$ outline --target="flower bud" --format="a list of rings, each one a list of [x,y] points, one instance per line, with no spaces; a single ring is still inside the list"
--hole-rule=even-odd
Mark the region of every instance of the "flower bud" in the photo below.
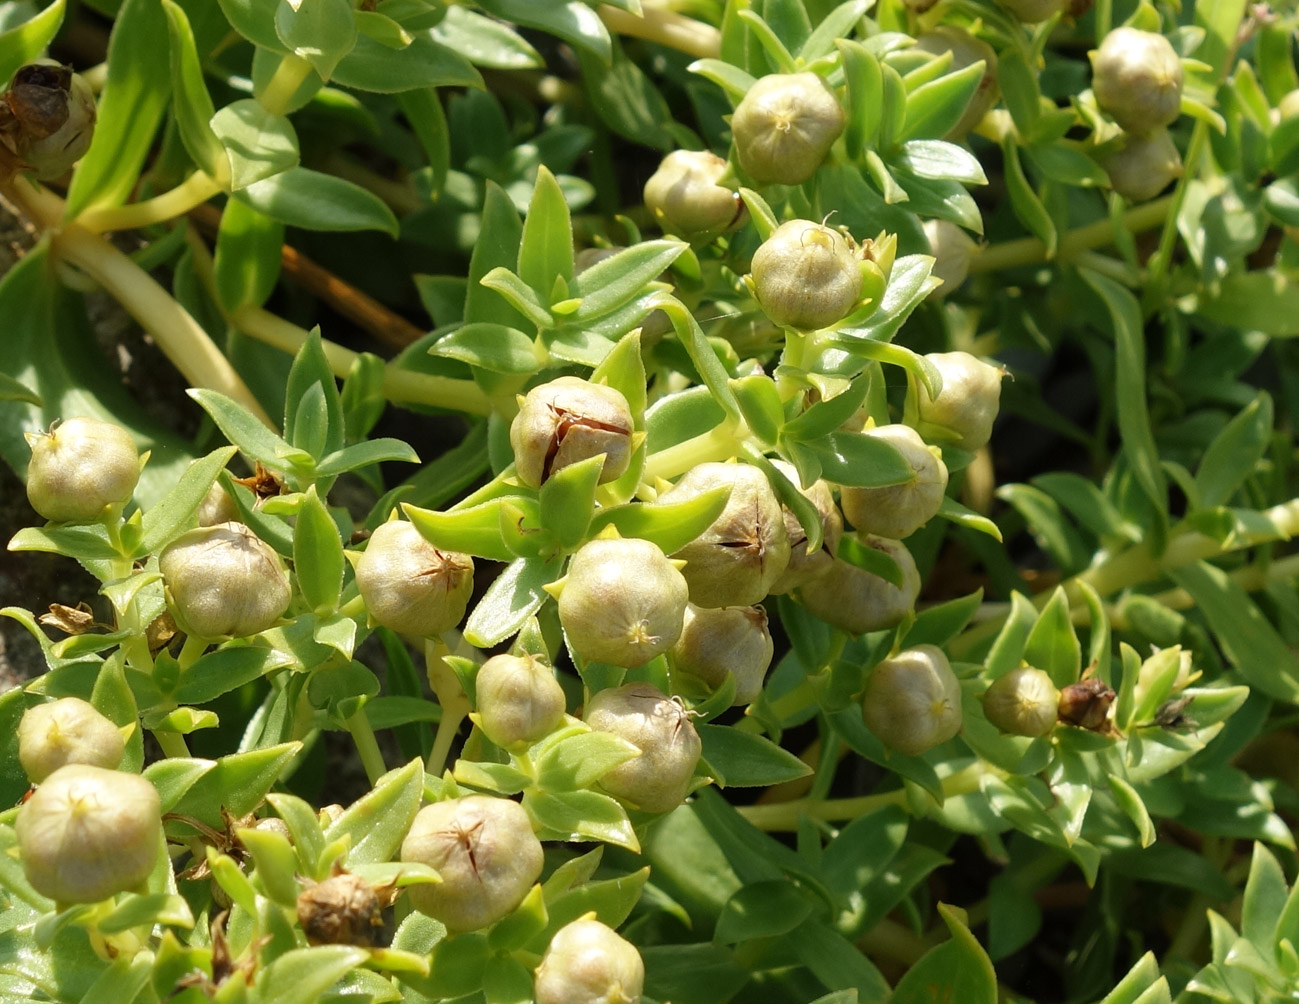
[[[69,764],[50,774],[20,810],[15,827],[26,878],[35,890],[59,903],[93,903],[140,886],[150,875],[158,858],[162,834],[160,798],[154,786],[140,776],[83,764]]]
[[[107,506],[125,504],[132,497],[140,472],[139,454],[129,433],[120,426],[90,418],[72,418],[51,428],[48,433],[30,433],[25,436],[32,452],[27,472],[27,493],[30,504],[45,519],[57,522],[92,522],[98,520]]]
[[[584,660],[594,660],[628,668],[637,667],[669,649],[679,636],[689,592],[685,577],[653,542],[635,538],[605,538],[588,541],[573,555],[558,600],[558,613],[569,643]]]
[[[96,106],[93,93],[84,79],[69,68],[52,62],[38,62],[21,67],[15,74],[0,106],[0,140],[42,181],[60,177],[84,155],[92,140],[96,116]]]
[[[828,571],[833,564],[843,532],[843,519],[828,484],[823,480],[817,480],[810,487],[802,488],[796,469],[785,461],[776,460],[772,463],[784,473],[816,509],[820,517],[822,532],[822,545],[818,550],[808,553],[808,536],[793,511],[781,505],[790,546],[790,558],[786,569],[771,587],[771,594],[787,594],[800,585]]]
[[[774,646],[768,627],[768,617],[762,606],[705,608],[689,604],[686,611],[682,634],[672,651],[673,663],[677,670],[699,678],[712,689],[720,688],[729,672],[735,679],[734,706],[748,705],[761,693],[764,678],[773,656]]]
[[[765,475],[757,467],[735,463],[702,463],[685,474],[674,486],[659,497],[664,502],[683,502],[719,485],[731,485],[730,497],[718,518],[694,540],[672,555],[686,561],[683,573],[689,585],[690,601],[704,607],[748,606],[763,600],[789,563],[790,549],[782,509]]]
[[[554,935],[535,974],[535,1004],[636,1004],[641,998],[644,979],[644,964],[635,946],[591,915],[568,923]]]
[[[298,896],[296,908],[299,923],[311,945],[344,944],[369,947],[374,944],[375,930],[383,926],[379,899],[370,883],[355,874],[343,873],[331,877],[310,887]]]
[[[920,421],[945,428],[954,436],[954,444],[965,450],[976,450],[987,444],[998,412],[1003,369],[987,363],[968,353],[958,351],[945,353],[929,353],[924,357],[937,368],[942,378],[942,388],[937,398],[932,399],[923,385],[919,387],[917,408]]]
[[[951,72],[957,72],[980,61],[985,63],[984,73],[976,90],[960,119],[943,138],[960,143],[995,104],[999,95],[996,52],[991,46],[962,28],[952,25],[941,24],[917,37],[915,48],[938,55],[950,52],[952,56]]]
[[[1064,7],[1065,0],[996,0],[1000,5],[1009,11],[1021,21],[1027,24],[1034,24],[1044,21],[1059,11]]]
[[[631,743],[641,751],[639,756],[616,767],[602,776],[599,783],[605,791],[643,811],[658,813],[670,811],[684,801],[702,750],[701,741],[684,707],[648,683],[634,683],[598,692],[586,706],[585,721],[593,730],[611,733]]]
[[[967,278],[973,256],[978,250],[978,244],[961,228],[945,220],[930,219],[924,222],[923,228],[935,260],[930,274],[942,280],[943,284],[928,295],[932,299],[941,299],[957,289]]]
[[[845,114],[833,91],[822,78],[810,71],[792,74],[775,74],[762,77],[754,83],[736,108],[730,121],[739,164],[746,173],[762,184],[799,185],[812,177],[844,128]]]
[[[961,728],[961,693],[959,683],[945,654],[938,647],[926,644],[905,651],[877,665],[868,677],[863,700],[863,716],[866,725],[887,747],[907,755],[918,756],[955,736]]]
[[[711,152],[676,150],[666,156],[644,187],[644,203],[665,230],[688,238],[697,235],[723,232],[738,223],[744,213],[744,205],[735,191],[718,183],[727,170],[727,161]]]
[[[908,536],[929,521],[940,509],[948,483],[948,472],[944,463],[913,429],[905,425],[893,424],[865,430],[865,435],[885,442],[897,449],[913,472],[911,478],[900,484],[882,487],[842,486],[840,502],[845,516],[859,532],[900,540]]]
[[[1093,74],[1092,86],[1097,104],[1128,133],[1143,134],[1172,123],[1179,117],[1183,82],[1183,70],[1180,59],[1167,38],[1160,34],[1129,27],[1120,27],[1111,31],[1091,55]]]
[[[911,554],[901,542],[880,537],[869,536],[861,539],[863,544],[885,553],[897,563],[902,573],[903,584],[901,588],[874,574],[841,559],[836,559],[827,573],[806,583],[797,590],[797,598],[809,612],[835,627],[854,635],[891,628],[901,622],[914,608],[921,586],[919,573]]]
[[[1057,722],[1060,693],[1045,671],[1028,666],[1024,666],[1009,671],[996,679],[984,694],[982,700],[985,715],[989,722],[1004,732],[1022,736],[1034,737],[1048,734]]]
[[[857,306],[861,298],[863,278],[859,259],[843,234],[826,226],[806,220],[794,220],[781,224],[757,250],[751,264],[752,290],[762,309],[774,323],[802,330],[816,330],[838,323]]]
[[[566,702],[564,691],[549,668],[531,655],[518,656],[503,654],[492,657],[481,666],[475,678],[478,724],[489,740],[503,749],[523,743],[530,744],[549,734],[564,718]]]
[[[34,706],[24,713],[18,727],[19,760],[29,779],[38,785],[57,769],[67,764],[80,764],[112,769],[119,765],[125,749],[125,739],[117,726],[86,701],[72,696]]]
[[[537,489],[554,473],[572,464],[603,454],[605,458],[599,482],[604,483],[620,477],[628,468],[632,454],[633,419],[625,397],[614,388],[566,375],[536,387],[525,396],[510,428],[510,440],[519,481]]]
[[[372,535],[355,568],[357,585],[371,617],[379,625],[400,633],[424,637],[439,634],[456,626],[462,619],[473,590],[473,561],[469,555],[439,549],[424,538],[413,524],[397,519],[378,526]]]
[[[470,795],[425,806],[417,815],[401,847],[400,860],[428,865],[441,875],[441,883],[411,885],[407,892],[415,909],[442,922],[452,932],[472,931],[492,924],[515,909],[538,878],[543,866],[543,849],[532,828],[528,814],[519,803],[500,797]]]
[[[1126,135],[1123,147],[1102,158],[1101,165],[1108,175],[1113,190],[1132,203],[1148,201],[1156,196],[1183,174],[1183,166],[1179,151],[1167,130],[1160,128],[1144,136]]]
[[[159,556],[159,566],[167,591],[171,612],[184,632],[199,638],[244,637],[265,631],[276,623],[289,604],[292,592],[281,562],[276,552],[243,523],[232,522],[194,529],[182,535],[165,548]]]
[[[1086,729],[1103,733],[1111,730],[1109,715],[1116,698],[1114,690],[1099,677],[1088,677],[1062,688],[1058,708],[1058,716],[1061,721]]]

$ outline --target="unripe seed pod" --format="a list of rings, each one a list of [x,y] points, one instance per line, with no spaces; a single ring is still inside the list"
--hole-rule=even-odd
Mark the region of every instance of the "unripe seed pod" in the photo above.
[[[1065,0],[996,0],[1000,5],[1011,12],[1021,21],[1027,24],[1034,24],[1045,20],[1063,8]]]
[[[462,619],[473,590],[473,561],[469,555],[439,549],[424,538],[412,523],[394,520],[378,526],[372,535],[355,568],[357,585],[371,617],[375,622],[396,632],[423,637],[439,634],[456,626]]]
[[[57,769],[67,764],[81,764],[110,769],[118,767],[125,749],[125,739],[117,726],[86,701],[72,696],[32,707],[24,713],[18,727],[19,760],[29,779],[38,785]]]
[[[273,626],[288,606],[291,596],[290,584],[277,553],[244,524],[232,522],[190,530],[169,544],[159,556],[159,568],[166,586],[170,609],[182,631],[199,638],[243,637],[259,633]]]
[[[685,474],[674,486],[659,497],[664,502],[681,502],[721,485],[731,485],[731,494],[720,516],[698,537],[672,555],[686,561],[683,573],[689,585],[690,601],[702,607],[750,606],[762,600],[789,564],[790,548],[781,506],[765,475],[758,468],[745,464],[702,463]]]
[[[937,514],[944,499],[949,477],[946,465],[912,428],[905,425],[894,424],[866,430],[865,435],[885,442],[897,449],[913,472],[911,479],[901,484],[883,487],[842,486],[840,501],[845,517],[860,532],[899,540],[912,534]]]
[[[309,888],[298,896],[296,909],[299,922],[310,944],[345,944],[367,947],[374,945],[375,930],[382,927],[381,906],[373,886],[358,875],[343,873],[331,877]]]
[[[951,72],[957,72],[980,61],[985,63],[984,74],[962,117],[943,138],[956,142],[963,140],[996,102],[999,95],[996,52],[990,45],[957,26],[940,24],[917,37],[915,48],[938,55],[948,52],[952,54]]]
[[[846,116],[833,91],[822,78],[811,72],[763,76],[751,86],[735,110],[731,123],[738,161],[743,170],[762,184],[798,185],[808,180],[820,166],[844,127]]]
[[[554,473],[573,464],[604,453],[605,459],[599,482],[604,483],[620,477],[628,468],[632,453],[633,419],[625,397],[614,388],[567,375],[529,390],[510,426],[510,439],[519,480],[536,489]]]
[[[868,677],[863,700],[863,717],[868,728],[887,746],[906,755],[917,756],[952,738],[961,728],[961,689],[946,656],[936,645],[920,645],[879,663]]]
[[[910,553],[901,542],[868,535],[861,542],[885,553],[897,563],[902,573],[903,583],[901,588],[876,575],[841,559],[836,559],[827,573],[804,584],[797,592],[797,598],[808,611],[835,627],[854,635],[895,627],[913,610],[921,587],[920,574]]]
[[[1028,666],[1024,666],[1009,671],[996,679],[984,694],[982,700],[985,717],[1001,731],[1017,735],[1033,737],[1048,734],[1057,722],[1060,693],[1045,671]]]
[[[781,505],[790,546],[790,558],[786,569],[771,587],[771,594],[787,594],[800,585],[828,571],[833,564],[843,532],[843,518],[827,483],[823,480],[816,480],[810,487],[802,488],[795,468],[784,461],[777,460],[772,463],[784,473],[817,510],[821,520],[822,546],[809,554],[807,535],[793,511]]]
[[[968,276],[972,259],[979,245],[961,228],[945,220],[925,220],[923,228],[935,260],[931,274],[944,283],[928,295],[932,299],[942,299],[958,288]]]
[[[684,800],[702,751],[701,742],[685,708],[648,683],[634,683],[601,691],[592,698],[585,711],[585,721],[593,730],[612,733],[631,743],[642,752],[639,756],[620,765],[602,776],[599,783],[604,790],[643,811],[660,813],[672,810]]]
[[[636,1004],[641,998],[644,979],[644,964],[635,946],[593,917],[584,917],[566,925],[554,935],[535,974],[535,1004]]]
[[[60,177],[84,155],[91,142],[97,113],[93,93],[84,79],[67,68],[49,60],[22,66],[15,74],[0,109],[0,140],[42,181]]]
[[[502,748],[509,748],[517,744],[535,742],[548,734],[563,720],[566,702],[564,691],[549,668],[530,655],[518,656],[504,654],[491,657],[479,669],[475,678],[478,724],[489,740]]]
[[[634,537],[590,540],[573,555],[558,600],[559,617],[570,644],[583,659],[600,661],[627,668],[637,667],[669,649],[679,636],[689,591],[685,577],[654,543]]]
[[[943,427],[955,436],[955,444],[965,450],[978,450],[990,440],[993,424],[998,412],[1003,369],[989,364],[968,353],[957,351],[944,353],[929,353],[924,357],[937,368],[942,378],[942,388],[936,400],[931,398],[922,384],[919,389],[917,407],[919,418],[924,422]]]
[[[214,482],[206,493],[197,510],[197,522],[200,527],[212,526],[221,523],[239,521],[239,511],[233,500],[222,485]]]
[[[1183,68],[1176,51],[1163,35],[1128,27],[1120,27],[1111,31],[1091,55],[1093,74],[1092,85],[1097,104],[1127,132],[1142,134],[1170,124],[1179,117],[1183,82]]]
[[[764,678],[773,656],[774,646],[768,627],[768,617],[762,606],[705,608],[690,604],[687,608],[681,637],[672,650],[673,665],[680,671],[695,676],[714,689],[722,686],[729,672],[735,679],[734,706],[748,705],[761,693]]]
[[[863,280],[861,262],[841,232],[809,220],[794,220],[781,224],[759,248],[752,259],[751,272],[753,292],[764,312],[775,323],[802,330],[815,330],[835,324],[849,314],[860,302]]]
[[[1100,163],[1106,172],[1114,191],[1133,203],[1148,201],[1156,196],[1183,174],[1183,166],[1179,151],[1167,129],[1160,128],[1144,136],[1130,135],[1126,137],[1122,148],[1105,156]]]
[[[140,776],[88,765],[69,764],[49,775],[19,812],[15,828],[26,877],[35,890],[59,903],[93,903],[140,886],[152,872],[161,846],[162,829],[160,799],[155,787]]]
[[[717,183],[727,170],[727,161],[709,151],[676,150],[668,154],[644,187],[643,197],[646,206],[665,230],[685,237],[722,232],[734,226],[743,215],[744,206],[736,192]]]
[[[125,429],[110,423],[88,418],[73,418],[55,426],[47,433],[25,434],[32,453],[27,472],[27,496],[32,507],[45,519],[57,522],[90,522],[100,519],[106,506],[125,504],[132,497],[140,472],[140,458],[134,442]]]
[[[411,885],[407,891],[414,908],[442,922],[453,932],[477,930],[497,921],[515,909],[538,878],[543,866],[543,849],[532,829],[528,814],[519,803],[500,797],[470,795],[425,806],[417,815],[401,847],[400,860],[428,865],[441,875],[441,883]]]

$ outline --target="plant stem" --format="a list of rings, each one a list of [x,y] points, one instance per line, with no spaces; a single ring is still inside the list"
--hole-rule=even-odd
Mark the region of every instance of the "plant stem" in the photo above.
[[[177,665],[181,671],[188,669],[200,658],[207,646],[207,641],[188,634],[177,659]]]
[[[154,736],[167,758],[190,758],[190,753],[183,735],[173,731],[160,729],[152,731]]]
[[[287,111],[294,96],[312,70],[311,64],[305,59],[294,54],[288,54],[283,56],[274,74],[256,100],[271,114],[282,115]]]
[[[374,733],[363,707],[346,720],[346,727],[353,738],[369,781],[372,786],[388,771]]]
[[[444,660],[444,656],[450,655],[450,649],[445,643],[437,639],[426,639],[425,654],[428,679],[442,709],[442,716],[439,720],[427,766],[427,773],[437,776],[443,772],[452,744],[460,726],[470,711],[469,701],[462,688],[458,678]]]
[[[708,432],[653,453],[647,458],[643,477],[648,480],[656,478],[671,479],[691,469],[699,463],[725,461],[738,455],[740,445],[749,431],[743,423],[724,422]]]
[[[720,52],[721,32],[712,26],[672,11],[646,4],[645,14],[642,18],[608,5],[599,7],[599,15],[607,27],[614,32],[651,41],[698,58],[715,58]]]
[[[1170,201],[1170,208],[1164,224],[1157,250],[1148,262],[1148,286],[1157,288],[1162,281],[1170,264],[1177,235],[1177,219],[1186,196],[1190,181],[1194,179],[1201,153],[1208,139],[1208,123],[1199,119],[1193,128],[1185,160],[1185,170],[1171,196],[1167,197]]]
[[[218,182],[200,170],[196,171],[177,187],[145,201],[119,206],[88,209],[75,220],[76,224],[92,233],[140,228],[169,220],[184,214],[222,191]]]

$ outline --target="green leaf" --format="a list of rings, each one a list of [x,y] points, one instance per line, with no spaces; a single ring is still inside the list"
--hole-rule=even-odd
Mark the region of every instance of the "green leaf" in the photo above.
[[[288,118],[269,112],[255,99],[242,99],[223,107],[211,117],[210,127],[222,146],[228,169],[217,177],[228,177],[230,190],[237,191],[296,167],[300,159],[296,133]]]
[[[205,655],[182,672],[171,698],[180,704],[204,704],[290,663],[290,658],[286,654],[258,646],[233,646],[219,649]]]
[[[995,1004],[998,998],[996,975],[990,959],[964,922],[962,912],[939,902],[937,909],[952,935],[951,940],[930,950],[906,972],[889,999],[891,1004],[939,1004],[944,1001],[959,1001],[963,1004]]]
[[[0,33],[0,83],[7,85],[18,69],[40,56],[58,31],[63,21],[66,7],[65,0],[55,0],[42,11],[29,18],[21,24]]]
[[[382,14],[372,11],[358,9],[350,12],[355,21],[357,31],[391,49],[402,49],[413,42],[413,36],[396,21]]]
[[[845,140],[849,157],[856,161],[872,148],[878,135],[883,111],[883,77],[880,65],[873,54],[860,42],[849,39],[836,39],[835,44],[841,56],[847,91],[848,116],[845,133]]]
[[[1141,847],[1149,847],[1156,840],[1156,831],[1148,811],[1140,795],[1130,783],[1117,774],[1111,774],[1106,777],[1112,794],[1122,810],[1129,818],[1137,829]]]
[[[807,37],[798,52],[798,58],[806,64],[832,52],[842,37],[852,34],[858,22],[873,5],[874,0],[847,0],[830,11]]]
[[[1062,184],[1081,187],[1106,187],[1109,183],[1108,176],[1094,160],[1063,141],[1024,147],[1023,151],[1031,163],[1044,177]]]
[[[1020,592],[1013,592],[1011,596],[1011,611],[985,659],[986,676],[992,681],[1021,664],[1029,636],[1038,616],[1038,612],[1031,602]]]
[[[824,478],[839,485],[866,487],[882,487],[901,484],[913,477],[914,472],[893,446],[876,437],[846,432],[832,432],[822,439],[805,443],[821,464]]]
[[[680,241],[664,239],[641,242],[593,265],[574,278],[570,288],[570,296],[582,301],[572,316],[573,321],[585,324],[607,315],[630,302],[676,260],[688,245]]]
[[[905,124],[898,138],[902,140],[921,138],[940,138],[951,130],[961,118],[983,79],[985,67],[981,60],[961,69],[953,71],[934,81],[921,85],[906,96]]]
[[[319,329],[313,328],[295,357],[287,380],[284,423],[285,437],[291,445],[318,459],[342,448],[345,436],[341,403],[334,376],[324,352]],[[314,396],[320,402],[315,413],[304,405]]]
[[[332,985],[368,959],[369,953],[365,949],[342,945],[325,945],[309,948],[291,950],[276,958],[260,972],[250,994],[251,1004],[315,1004]]]
[[[473,645],[480,648],[489,648],[503,641],[517,632],[528,618],[538,611],[548,596],[542,587],[556,580],[562,571],[562,561],[546,561],[534,558],[517,558],[495,580],[470,615],[463,630],[464,637]]]
[[[630,742],[611,733],[589,730],[546,745],[543,752],[535,758],[536,783],[539,788],[552,792],[581,790],[591,786],[612,769],[640,755],[640,749]]]
[[[337,609],[345,564],[342,545],[337,526],[318,496],[313,485],[308,491],[304,501],[298,512],[294,537],[294,567],[297,583],[304,599],[317,614],[328,614]]]
[[[1007,484],[997,490],[998,497],[1010,503],[1023,517],[1028,529],[1039,543],[1050,555],[1055,564],[1067,573],[1081,571],[1090,561],[1093,552],[1088,542],[1075,530],[1053,497],[1029,485]]]
[[[135,926],[161,924],[189,928],[194,924],[192,913],[184,898],[175,894],[158,893],[146,895],[129,894],[117,905],[109,915],[98,921],[96,926],[100,933],[107,934],[119,933]]]
[[[458,87],[483,88],[482,77],[464,56],[435,40],[432,31],[412,32],[415,36],[411,44],[400,50],[394,50],[365,35],[358,36],[352,49],[333,70],[332,79],[334,83],[359,90],[388,94],[434,87]]]
[[[858,1001],[882,1001],[888,998],[888,986],[879,970],[861,951],[830,925],[819,919],[810,919],[784,936],[789,946],[822,984],[828,987],[855,989]]]
[[[563,193],[550,170],[544,164],[539,167],[532,198],[524,223],[517,264],[517,274],[547,303],[558,276],[568,283],[573,277],[573,238],[568,206]]]
[[[1081,648],[1070,618],[1070,604],[1063,588],[1057,588],[1047,606],[1042,610],[1027,639],[1023,658],[1030,666],[1046,671],[1058,689],[1077,682],[1081,668]]]
[[[909,171],[923,178],[948,179],[968,184],[987,185],[987,178],[977,157],[961,146],[940,140],[911,140],[904,143],[895,160]]]
[[[445,15],[439,23],[432,28],[433,37],[442,44],[465,56],[473,64],[494,69],[513,70],[536,68],[544,66],[544,60],[534,47],[509,25],[486,17],[465,7],[452,5],[445,8]]]
[[[806,776],[812,771],[805,763],[792,754],[761,736],[726,726],[699,724],[696,727],[703,745],[703,758],[713,770],[719,784],[728,787],[764,787]]]
[[[546,329],[554,326],[555,320],[536,292],[508,267],[495,267],[479,280],[480,285],[497,293],[509,303],[511,307],[526,317],[540,329]]]
[[[187,151],[197,166],[225,189],[229,184],[229,164],[220,140],[209,123],[216,111],[205,83],[192,29],[184,10],[171,0],[163,0],[163,8],[167,16],[170,39],[170,68],[173,97],[172,107],[178,131]]]
[[[276,33],[275,20],[279,0],[218,0],[222,12],[235,31],[259,47],[280,53],[288,51]]]
[[[352,49],[358,38],[352,4],[347,0],[316,0],[294,3],[289,0],[280,0],[275,11],[275,31],[281,42],[292,52],[310,63],[322,80],[328,81],[337,65]]]
[[[424,779],[423,762],[418,757],[402,768],[392,771],[380,778],[371,791],[350,805],[339,818],[327,827],[324,834],[325,840],[331,842],[345,837],[350,839],[348,863],[375,863],[389,861],[397,851],[419,809],[423,794]]]
[[[600,841],[635,852],[640,850],[639,841],[621,805],[611,797],[589,790],[550,792],[533,789],[525,792],[523,805],[533,820],[539,840]]]
[[[648,75],[626,55],[616,38],[612,43],[610,56],[600,57],[578,49],[585,94],[602,121],[614,132],[637,143],[666,152],[672,150],[675,144],[673,133],[677,127],[668,103]]]
[[[1056,225],[1045,205],[1024,174],[1019,157],[1018,147],[1013,137],[1009,137],[1001,144],[1005,163],[1005,179],[1014,215],[1026,228],[1046,245],[1047,259],[1054,258],[1058,241],[1058,235]]]
[[[730,380],[729,384],[750,429],[764,444],[775,445],[778,441],[784,421],[784,407],[775,383],[771,378],[761,374],[755,374]]]
[[[1146,952],[1112,990],[1099,1004],[1135,1004],[1143,998],[1143,992],[1156,983],[1166,983],[1160,973],[1157,961],[1152,952]]]
[[[244,305],[261,306],[268,299],[279,278],[284,234],[284,226],[241,201],[232,198],[223,208],[215,252],[215,267],[217,290],[223,308],[231,313]]]
[[[955,637],[963,630],[980,606],[984,591],[980,589],[968,595],[929,607],[918,613],[902,642],[902,648],[911,648],[920,644],[930,644],[942,646]]]
[[[1041,94],[1036,75],[1026,61],[1026,54],[1012,46],[999,55],[996,68],[998,83],[1005,102],[1021,141],[1032,141],[1041,114],[1040,103]]]
[[[719,944],[729,945],[757,938],[776,937],[789,933],[810,916],[816,904],[808,894],[788,880],[768,880],[749,883],[737,892],[727,901],[718,920],[713,939]]]
[[[889,343],[912,312],[939,283],[931,274],[934,259],[928,255],[909,255],[896,259],[878,309],[865,324],[840,330],[839,335],[848,334],[857,338]]]
[[[358,470],[383,462],[420,463],[419,457],[409,445],[399,440],[388,438],[380,438],[360,442],[326,455],[315,468],[318,477],[331,477],[345,472]],[[346,387],[342,396],[346,397]]]
[[[719,59],[703,58],[691,63],[688,68],[690,72],[700,75],[718,85],[737,104],[756,81],[755,77],[738,67]]]
[[[424,537],[436,547],[500,561],[513,561],[515,556],[500,535],[501,507],[506,500],[499,498],[472,507],[441,512],[419,508],[408,504],[402,504],[403,511]]]
[[[298,166],[257,182],[234,193],[236,198],[269,217],[287,225],[322,231],[339,231],[378,230],[396,238],[399,228],[396,217],[384,202],[371,192],[343,179]]]
[[[169,492],[143,514],[140,544],[133,555],[138,559],[156,553],[177,536],[189,528],[200,504],[219,474],[236,452],[236,447],[223,447],[194,462]]]
[[[548,0],[544,4],[532,0],[480,0],[478,6],[488,13],[504,21],[525,27],[538,29],[555,36],[594,56],[607,64],[612,60],[612,46],[610,36],[603,23],[592,8],[575,0]]]
[[[398,93],[394,96],[398,106],[409,123],[428,160],[432,176],[430,182],[430,197],[436,200],[442,192],[450,165],[450,137],[441,103],[434,88],[422,88]],[[449,8],[448,15],[454,10],[462,10],[462,8]]]
[[[720,515],[730,495],[730,486],[724,485],[709,490],[685,501],[657,503],[636,503],[597,510],[591,523],[589,534],[594,535],[609,525],[615,526],[623,537],[637,537],[651,541],[667,554],[673,553],[697,537]]]
[[[1257,330],[1279,337],[1293,337],[1299,334],[1299,283],[1291,282],[1281,271],[1263,271],[1233,272],[1222,279],[1216,295],[1201,297],[1197,311],[1199,316],[1236,330]]]
[[[998,542],[1002,542],[1002,535],[998,526],[990,519],[968,508],[949,496],[945,496],[940,505],[938,516],[965,528],[988,535]]]
[[[295,796],[281,793],[267,794],[267,800],[289,829],[303,873],[309,878],[316,879],[322,878],[317,869],[318,862],[325,847],[325,837],[317,814],[307,802]]]
[[[220,811],[223,806],[233,817],[248,815],[259,805],[282,771],[301,749],[301,742],[289,742],[256,750],[224,756],[218,760],[214,769],[203,774],[184,794],[173,810],[180,815],[194,817],[212,827],[223,826]]]
[[[556,541],[566,549],[573,549],[585,539],[595,509],[596,489],[604,464],[603,454],[568,466],[551,475],[543,485],[539,493],[541,525],[552,533]]]
[[[532,338],[518,329],[491,322],[474,322],[459,327],[433,344],[429,350],[431,354],[447,358],[457,359],[468,364],[497,373],[522,375],[535,373],[539,365],[538,353]]]
[[[240,827],[234,832],[241,844],[252,856],[259,882],[270,898],[280,906],[295,910],[300,889],[295,876],[298,863],[294,848],[282,833],[248,827]]]
[[[1084,527],[1099,538],[1123,538],[1134,542],[1140,539],[1140,530],[1124,519],[1114,504],[1092,481],[1072,472],[1049,472],[1033,477],[1032,484],[1052,498]],[[1031,522],[1034,529],[1040,531],[1036,522]]]

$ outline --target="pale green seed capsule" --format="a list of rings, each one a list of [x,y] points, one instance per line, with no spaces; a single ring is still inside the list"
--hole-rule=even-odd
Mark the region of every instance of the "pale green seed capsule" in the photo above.
[[[709,151],[676,150],[667,155],[645,186],[643,196],[646,206],[665,230],[688,238],[699,235],[720,234],[738,223],[744,212],[743,203],[735,191],[718,183],[727,170],[727,162]]]
[[[1140,135],[1171,124],[1179,117],[1183,84],[1183,68],[1179,57],[1170,42],[1162,35],[1125,26],[1112,30],[1091,55],[1093,74],[1092,85],[1097,104],[1126,131]]]
[[[159,568],[166,587],[171,613],[182,630],[198,638],[246,637],[272,628],[288,606],[292,592],[283,565],[276,552],[243,523],[230,522],[188,531],[166,547],[159,556]]]
[[[117,726],[86,701],[72,696],[34,706],[24,713],[18,727],[19,760],[29,779],[38,784],[60,767],[69,764],[81,764],[113,769],[120,763],[125,749],[125,738]]]
[[[48,433],[30,433],[25,436],[32,453],[27,472],[27,495],[32,506],[43,518],[56,522],[84,523],[99,520],[108,506],[125,504],[131,498],[140,474],[140,457],[130,434],[120,426],[90,418],[73,418],[52,427]]]
[[[938,513],[945,495],[949,476],[945,464],[914,430],[905,425],[895,424],[865,430],[865,435],[887,443],[897,449],[912,471],[912,478],[900,484],[882,487],[843,486],[840,501],[845,517],[860,532],[893,539],[903,539],[924,525]]]
[[[802,330],[815,330],[835,324],[857,307],[862,295],[863,276],[860,260],[842,233],[824,225],[806,220],[794,220],[783,224],[759,247],[752,260],[751,273],[754,294],[764,312],[774,323]]]
[[[733,706],[749,705],[761,692],[764,678],[773,656],[774,646],[769,630],[767,613],[761,606],[705,608],[689,604],[686,611],[682,634],[670,652],[676,670],[696,677],[713,689],[720,687],[730,673],[734,678],[736,687]]]
[[[565,694],[550,668],[531,656],[502,654],[491,658],[480,667],[475,678],[478,724],[490,741],[504,748],[535,742],[551,732],[563,719],[565,711]]]
[[[591,914],[566,925],[554,935],[535,974],[535,1004],[636,1004],[641,998],[645,973],[643,961],[634,945],[621,937]]]
[[[965,450],[977,450],[988,443],[999,408],[1001,384],[1005,372],[1002,368],[989,364],[966,352],[957,351],[942,353],[927,353],[924,358],[937,368],[942,378],[942,388],[937,398],[931,398],[923,385],[918,388],[917,408],[920,421],[943,428],[954,444]]]
[[[1130,202],[1137,203],[1153,199],[1183,174],[1183,164],[1178,149],[1167,129],[1160,128],[1144,135],[1130,135],[1124,138],[1122,147],[1101,159],[1101,165],[1109,177],[1112,189]]]
[[[684,801],[702,750],[701,741],[685,708],[650,684],[635,683],[601,691],[592,698],[585,711],[585,721],[594,730],[612,733],[636,746],[641,751],[639,756],[618,766],[601,777],[599,784],[607,792],[646,812],[668,812]]]
[[[887,554],[897,563],[902,574],[902,586],[898,587],[883,578],[841,559],[836,559],[828,572],[806,583],[796,591],[796,597],[809,612],[835,627],[855,635],[894,627],[913,611],[921,586],[920,574],[910,553],[900,541],[867,535],[861,543]]]
[[[844,127],[846,116],[833,91],[822,78],[811,72],[763,76],[751,86],[732,116],[731,125],[738,160],[742,169],[761,184],[799,185],[808,180],[820,166]]]
[[[463,618],[473,590],[473,561],[469,555],[439,549],[422,536],[414,524],[394,519],[377,527],[356,564],[356,582],[371,618],[380,625],[400,633],[423,637],[436,635],[455,627]]]
[[[982,700],[985,718],[1003,732],[1030,737],[1042,736],[1051,731],[1058,719],[1059,690],[1055,687],[1049,675],[1040,669],[1024,666],[1009,671],[996,679],[984,694]]]
[[[868,678],[863,699],[863,716],[866,725],[886,746],[901,753],[917,756],[954,737],[961,728],[961,693],[959,684],[943,651],[932,645],[920,645],[877,664]]]

